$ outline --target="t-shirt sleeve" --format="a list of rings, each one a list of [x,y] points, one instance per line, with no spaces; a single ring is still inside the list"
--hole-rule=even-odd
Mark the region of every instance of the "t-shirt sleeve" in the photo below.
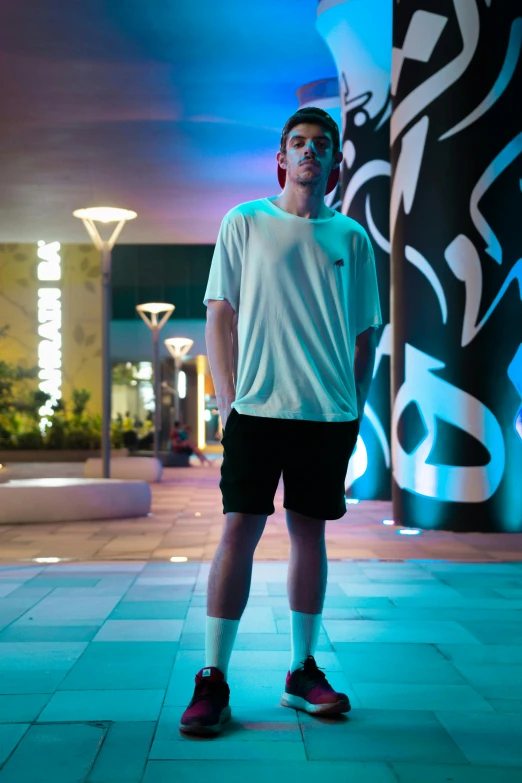
[[[356,279],[356,336],[371,327],[378,327],[382,322],[374,253],[370,239],[366,237],[365,243],[361,250],[360,263]]]
[[[203,302],[208,306],[208,301],[213,299],[222,300],[227,299],[237,313],[239,305],[242,266],[243,244],[236,220],[230,212],[222,221],[213,256],[205,296]]]

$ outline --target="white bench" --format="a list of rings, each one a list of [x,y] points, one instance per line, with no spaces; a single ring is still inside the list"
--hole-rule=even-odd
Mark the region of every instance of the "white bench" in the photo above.
[[[39,479],[14,480],[0,485],[0,523],[31,523],[87,521],[148,516],[151,506],[151,491],[149,485],[143,481],[100,480],[47,478]]]
[[[158,460],[152,457],[121,457],[111,459],[110,464],[110,475],[111,479],[129,480],[139,480],[149,482],[157,482],[161,481],[163,469],[162,463]],[[90,458],[86,460],[84,468],[84,474],[86,478],[102,478],[102,460],[99,458]]]

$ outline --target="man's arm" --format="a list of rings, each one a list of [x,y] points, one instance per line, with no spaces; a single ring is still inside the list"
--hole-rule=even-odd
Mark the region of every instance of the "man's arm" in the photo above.
[[[372,379],[375,361],[377,340],[375,328],[371,327],[356,336],[354,371],[357,398],[358,416],[359,423],[361,422],[364,414],[364,408],[369,391]]]
[[[223,429],[230,413],[232,403],[235,399],[235,368],[233,338],[234,310],[231,304],[226,300],[208,300],[207,317],[205,333],[208,359],[216,393],[217,402]]]

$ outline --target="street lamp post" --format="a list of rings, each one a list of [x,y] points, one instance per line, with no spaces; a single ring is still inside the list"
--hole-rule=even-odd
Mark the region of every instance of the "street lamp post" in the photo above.
[[[111,294],[111,258],[112,250],[126,222],[137,217],[137,213],[130,210],[107,207],[98,207],[74,210],[73,216],[81,219],[96,249],[100,251],[102,279],[102,474],[104,478],[110,478],[111,418],[111,369],[110,346]],[[108,240],[102,240],[95,222],[108,223],[117,223],[112,234]]]
[[[155,412],[154,456],[159,460],[159,451],[161,428],[161,383],[159,363],[159,333],[161,329],[168,320],[174,311],[175,306],[171,304],[154,302],[135,306],[136,310],[147,325],[151,329],[153,342],[153,362],[154,384]],[[157,319],[163,313],[159,320]]]
[[[175,367],[174,382],[175,421],[179,421],[179,392],[178,385],[179,373],[181,366],[181,358],[188,353],[193,344],[193,340],[181,337],[175,337],[171,338],[167,338],[164,342],[174,360],[174,367]]]

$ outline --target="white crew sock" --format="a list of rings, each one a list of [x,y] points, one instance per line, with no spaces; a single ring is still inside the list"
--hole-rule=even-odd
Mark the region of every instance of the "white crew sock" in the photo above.
[[[314,655],[317,645],[320,630],[322,614],[309,614],[292,611],[290,612],[291,622],[291,648],[292,654],[290,670],[292,673],[303,665],[303,661],[310,655]]]
[[[228,667],[238,628],[240,621],[207,616],[206,621],[205,652],[205,666],[208,667],[212,666],[217,668],[224,674],[225,680],[227,679]]]

